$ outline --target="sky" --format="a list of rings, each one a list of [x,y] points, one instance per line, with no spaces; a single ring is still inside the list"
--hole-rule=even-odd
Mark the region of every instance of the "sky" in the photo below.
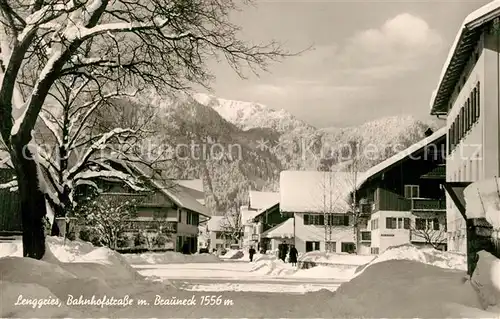
[[[279,63],[272,63],[259,77],[248,74],[247,79],[241,79],[226,64],[214,63],[208,64],[216,78],[212,84],[213,94],[221,98],[262,103],[274,109],[285,109],[297,117],[317,127],[342,127],[356,125],[385,116],[408,114],[420,119],[433,119],[429,114],[429,103],[432,92],[435,88],[443,65],[460,26],[467,15],[490,1],[486,0],[426,0],[401,1],[346,0],[300,1],[256,0],[255,5],[244,7],[232,16],[232,20],[242,28],[242,38],[257,44],[277,39],[286,50],[298,52],[312,46],[312,48],[298,56],[290,57]]]

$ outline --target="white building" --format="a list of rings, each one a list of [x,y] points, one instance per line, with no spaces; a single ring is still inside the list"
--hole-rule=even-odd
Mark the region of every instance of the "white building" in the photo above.
[[[302,253],[317,250],[335,252],[353,252],[355,246],[354,229],[352,225],[352,218],[348,213],[350,209],[348,198],[355,185],[354,175],[350,173],[338,172],[298,171],[282,171],[280,175],[280,211],[284,213],[293,213],[294,223],[294,243],[298,251]],[[360,253],[369,253],[368,249]],[[290,222],[285,222],[286,226]]]
[[[498,44],[500,40],[499,24],[500,10],[500,2],[494,1],[477,10],[466,17],[449,52],[436,89],[433,93],[430,105],[430,114],[446,117],[448,131],[446,169],[446,187],[448,195],[447,222],[449,250],[466,252],[465,205],[462,190],[470,183],[478,180],[492,178],[500,175],[500,102],[499,97],[500,79],[498,75],[500,71],[499,56],[500,52]]]

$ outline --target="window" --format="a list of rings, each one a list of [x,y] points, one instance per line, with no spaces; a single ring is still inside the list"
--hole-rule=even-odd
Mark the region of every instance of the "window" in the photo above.
[[[469,123],[470,105],[470,99],[467,99],[466,103],[465,104],[465,111],[464,109],[465,117],[464,115],[465,126],[464,133],[467,133],[469,129]]]
[[[406,198],[418,198],[419,196],[419,186],[417,185],[405,185],[404,190],[404,194]]]
[[[399,218],[391,217],[387,217],[386,220],[386,228],[389,229],[409,229],[410,227],[410,220],[409,218],[397,217]]]
[[[410,218],[404,218],[404,229],[410,229]]]
[[[361,240],[368,241],[372,240],[371,239],[371,232],[369,231],[362,231],[361,234]]]
[[[425,230],[426,228],[426,220],[421,218],[417,218],[415,221],[415,228],[418,230]]]
[[[465,109],[463,105],[462,108],[460,110],[460,132],[459,136],[460,140],[464,137],[465,133]]]
[[[434,218],[433,221],[433,230],[437,231],[440,230],[440,227],[438,218]]]
[[[349,216],[347,215],[340,216],[336,215],[327,215],[327,225],[338,226],[349,226]]]
[[[440,230],[439,219],[437,218],[416,218],[415,222],[415,226],[416,230],[432,230],[436,231]]]
[[[395,218],[387,217],[386,220],[386,229],[396,229],[396,223],[397,219]]]
[[[331,241],[327,241],[325,244],[325,248],[327,252],[336,252],[336,242]]]
[[[315,251],[319,251],[320,249],[320,242],[318,241],[306,241],[306,252]]]
[[[371,254],[379,254],[379,248],[377,247],[371,247]]]
[[[223,232],[217,231],[216,234],[216,239],[224,239],[224,237],[225,237]]]
[[[355,250],[355,244],[353,243],[346,243],[342,242],[341,245],[341,252],[353,253]]]
[[[477,117],[479,120],[480,114],[481,99],[480,96],[480,82],[478,82],[476,86],[477,90],[477,95],[476,99],[477,107]]]
[[[324,225],[324,215],[314,214],[305,214],[304,217],[304,225]]]
[[[182,210],[178,209],[178,222],[181,223],[182,221]]]

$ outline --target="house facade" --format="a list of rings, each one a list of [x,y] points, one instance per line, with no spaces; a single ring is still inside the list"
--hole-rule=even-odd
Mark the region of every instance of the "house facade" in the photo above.
[[[302,171],[283,171],[280,175],[280,212],[290,214],[294,217],[294,234],[293,243],[300,253],[312,251],[344,252],[349,253],[355,252],[355,239],[353,223],[353,216],[350,212],[349,196],[350,190],[354,189],[354,181],[352,173],[336,172]],[[369,253],[368,246],[359,248],[361,254]]]
[[[268,232],[283,223],[293,215],[281,212],[280,207],[280,203],[276,202],[268,207],[262,209],[256,213],[255,217],[253,217],[254,229],[252,236],[254,242],[259,251],[266,250],[272,250],[277,248],[279,244],[292,244],[293,235],[280,236],[276,237],[270,236],[266,236]]]
[[[248,207],[244,209],[242,207],[242,222],[244,229],[243,244],[244,248],[248,248],[252,246],[256,248],[269,250],[271,248],[269,239],[261,236],[263,232],[277,225],[285,220],[279,213],[279,208],[276,212],[276,208],[279,206],[280,192],[268,192],[251,190],[249,193],[249,202]]]
[[[430,114],[446,117],[447,126],[447,148],[446,173],[448,241],[450,250],[466,252],[465,203],[463,197],[463,189],[472,182],[495,177],[500,175],[500,127],[499,123],[500,107],[498,96],[500,87],[499,72],[499,51],[498,43],[500,36],[500,4],[490,3],[466,17],[445,62],[437,87],[432,96],[430,106]]]
[[[438,131],[366,171],[358,182],[356,196],[360,210],[367,218],[367,229],[369,236],[364,230],[361,234],[361,244],[369,244],[371,254],[382,254],[388,247],[411,243],[410,244],[432,246],[439,249],[446,250],[446,199],[443,185],[445,181],[445,162],[446,128],[442,128]]]
[[[206,229],[205,233],[207,237],[207,248],[211,251],[215,250],[228,249],[237,249],[242,248],[241,240],[235,238],[234,234],[228,231],[224,226],[227,222],[225,220],[226,216],[213,216],[206,222]],[[240,238],[243,236],[240,234]]]
[[[209,217],[208,210],[193,196],[188,188],[171,182],[157,179],[144,179],[147,191],[138,191],[131,188],[121,181],[113,178],[100,177],[94,181],[100,190],[98,198],[106,200],[118,201],[123,203],[129,201],[134,207],[134,214],[123,221],[126,225],[124,232],[125,241],[119,248],[142,248],[150,250],[160,249],[176,251],[183,251],[183,247],[187,246],[187,250],[192,253],[196,252],[198,247],[198,224]],[[115,168],[119,168],[119,164],[115,164]],[[132,166],[131,170],[135,171]]]

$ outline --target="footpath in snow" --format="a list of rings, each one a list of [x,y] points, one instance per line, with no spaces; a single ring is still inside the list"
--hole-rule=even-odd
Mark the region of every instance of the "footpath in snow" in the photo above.
[[[68,242],[64,247],[59,239],[48,238],[47,252],[42,261],[19,257],[17,244],[0,245],[0,263],[1,317],[44,317],[48,318],[77,317],[255,317],[287,317],[291,318],[308,317],[376,317],[397,318],[406,317],[435,318],[454,317],[499,318],[500,292],[498,278],[493,276],[498,270],[499,260],[486,252],[481,253],[477,269],[471,279],[467,278],[463,270],[445,268],[454,262],[448,261],[449,255],[434,251],[423,253],[410,245],[389,250],[365,266],[360,266],[353,279],[345,283],[334,293],[324,290],[299,295],[250,292],[209,292],[187,291],[173,287],[167,282],[154,282],[137,273],[122,255],[105,248],[96,248],[86,243]],[[94,304],[82,306],[85,300]],[[50,302],[57,304],[52,306],[43,304]],[[105,306],[98,305],[104,299]]]

